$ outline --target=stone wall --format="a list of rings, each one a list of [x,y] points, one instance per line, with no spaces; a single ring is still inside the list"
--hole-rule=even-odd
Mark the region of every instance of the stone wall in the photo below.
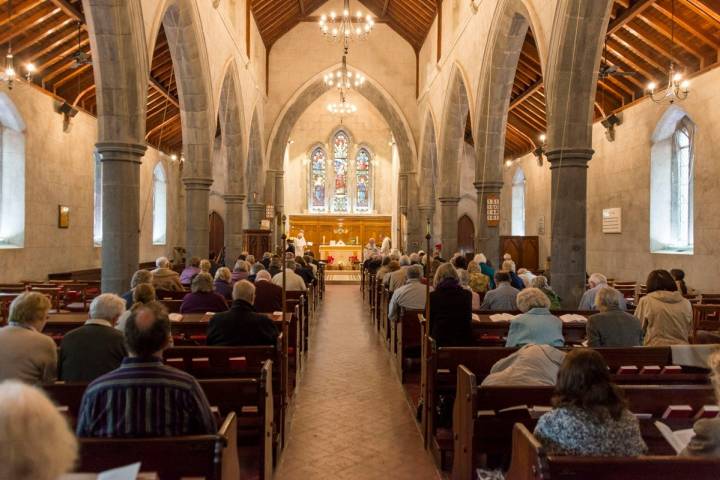
[[[67,132],[63,132],[63,117],[54,111],[54,98],[22,82],[17,82],[12,90],[6,92],[26,124],[25,139],[25,240],[23,248],[0,249],[0,282],[12,282],[24,279],[45,279],[48,273],[100,267],[100,248],[93,245],[93,223],[94,147],[97,136],[97,119],[83,112],[78,113],[71,121]],[[170,254],[174,245],[182,244],[184,203],[180,197],[180,166],[153,148],[148,148],[141,167],[140,216],[142,223],[140,239],[140,261],[150,261],[161,255]],[[168,178],[168,242],[166,246],[152,246],[152,199],[153,169],[158,161],[163,161]],[[58,205],[70,206],[70,228],[58,229]]]

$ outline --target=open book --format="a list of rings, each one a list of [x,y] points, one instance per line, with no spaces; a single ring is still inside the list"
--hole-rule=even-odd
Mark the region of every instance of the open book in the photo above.
[[[496,322],[507,321],[511,321],[517,316],[507,313],[499,313],[497,314],[491,314],[489,317],[491,321]]]
[[[686,429],[674,431],[670,429],[667,425],[659,421],[655,421],[655,425],[666,440],[678,454],[685,449],[694,435],[694,429]]]

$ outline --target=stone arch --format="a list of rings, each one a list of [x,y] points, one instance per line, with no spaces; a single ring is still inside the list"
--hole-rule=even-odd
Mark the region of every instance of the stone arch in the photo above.
[[[450,74],[442,121],[439,154],[440,175],[439,180],[439,189],[441,236],[444,254],[450,255],[457,250],[457,236],[458,204],[460,197],[460,156],[464,150],[465,129],[470,109],[470,98],[468,93],[467,84],[459,65],[455,63]]]
[[[486,47],[484,52],[476,99],[477,119],[474,130],[476,158],[475,187],[478,193],[478,217],[477,234],[478,248],[493,262],[499,265],[499,225],[488,225],[486,213],[488,198],[494,198],[499,195],[503,185],[502,167],[505,148],[505,137],[509,105],[519,58],[528,29],[533,29],[531,16],[523,0],[501,0],[496,7]]]
[[[141,0],[83,0],[93,59],[93,69],[96,88],[98,128],[98,141],[96,148],[102,162],[103,177],[102,194],[102,230],[101,275],[103,291],[119,293],[125,291],[139,262],[140,222],[140,164],[146,149],[145,139],[148,68]]]
[[[419,206],[426,207],[434,208],[436,198],[437,164],[437,144],[435,122],[432,112],[428,110],[425,121],[421,143],[420,158],[420,172],[418,184],[420,188],[419,197]]]
[[[233,260],[242,253],[243,219],[244,203],[246,198],[245,191],[245,162],[243,106],[237,67],[234,61],[230,61],[227,66],[221,87],[218,105],[218,116],[222,142],[226,158],[226,190],[223,198],[226,205],[226,218],[224,232],[224,243],[226,250],[226,258]]]
[[[167,38],[178,88],[182,127],[183,149],[185,160],[183,180],[186,190],[186,248],[188,258],[192,256],[206,257],[209,252],[209,190],[212,183],[212,170],[211,155],[216,124],[211,92],[210,71],[196,3],[190,0],[171,0],[166,6],[161,18]]]
[[[563,307],[575,308],[584,292],[586,276],[587,165],[592,156],[592,122],[599,64],[613,0],[558,0],[553,27],[545,78],[548,129],[547,138],[547,157],[551,165],[551,273],[554,287],[563,301]]]

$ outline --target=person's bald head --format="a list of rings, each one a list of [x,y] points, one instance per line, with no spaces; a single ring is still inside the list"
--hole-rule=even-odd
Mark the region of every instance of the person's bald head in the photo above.
[[[171,336],[170,322],[167,310],[161,303],[155,301],[142,305],[136,305],[132,310],[125,327],[125,334],[127,347],[131,356],[140,357],[145,357],[161,355],[162,351],[170,344]]]

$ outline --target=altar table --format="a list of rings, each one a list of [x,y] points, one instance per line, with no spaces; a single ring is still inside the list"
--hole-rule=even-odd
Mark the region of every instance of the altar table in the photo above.
[[[358,260],[362,258],[362,246],[358,245],[320,245],[319,248],[321,260],[325,260],[330,256],[334,258],[332,265],[352,266],[351,257],[355,256]]]

